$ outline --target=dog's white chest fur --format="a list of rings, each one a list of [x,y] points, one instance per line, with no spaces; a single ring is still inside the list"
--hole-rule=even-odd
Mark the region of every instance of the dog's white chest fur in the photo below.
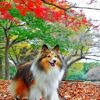
[[[42,96],[44,96],[45,100],[59,100],[57,93],[57,89],[59,84],[60,79],[61,80],[64,73],[64,70],[60,70],[59,68],[55,66],[55,68],[51,67],[51,69],[47,72],[49,73],[43,72],[45,71],[40,71],[35,65],[34,67],[34,63],[31,68],[32,73],[33,71],[33,76],[35,77],[35,81],[36,81],[35,85],[32,86],[30,91],[29,100],[40,100],[38,99]]]

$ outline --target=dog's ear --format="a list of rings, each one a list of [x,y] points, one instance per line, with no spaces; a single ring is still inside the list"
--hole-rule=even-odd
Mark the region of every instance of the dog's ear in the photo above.
[[[42,47],[42,51],[44,52],[48,50],[48,46],[45,44],[43,44]]]
[[[57,54],[59,51],[59,45],[57,45],[53,48],[53,52],[54,50]]]

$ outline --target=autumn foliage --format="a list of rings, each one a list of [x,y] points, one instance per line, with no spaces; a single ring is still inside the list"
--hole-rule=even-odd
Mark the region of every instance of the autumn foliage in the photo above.
[[[64,23],[66,26],[67,27],[68,27],[74,30],[75,31],[77,31],[80,27],[80,26],[84,25],[86,26],[90,26],[90,24],[88,20],[87,20],[85,16],[82,12],[83,11],[77,12],[71,8],[72,5],[67,2],[63,1],[65,0],[60,1],[54,0],[12,0],[11,2],[7,2],[7,1],[0,2],[0,19],[8,19],[13,21],[16,19],[9,13],[9,9],[10,10],[14,8],[16,8],[22,16],[26,16],[27,13],[31,13],[32,15],[47,21],[54,22]]]
[[[100,84],[98,84],[90,82],[86,83],[87,82],[75,82],[67,81],[63,81],[60,83],[59,92],[58,90],[59,95],[62,100],[100,100]],[[11,93],[8,89],[8,87],[11,82],[11,80],[0,80],[0,100],[13,100],[12,94]],[[26,100],[28,99],[23,99]]]
[[[12,7],[10,3],[3,1],[5,2],[0,2],[0,20],[1,18],[4,19],[8,19],[13,20],[13,16],[10,15],[9,11]]]

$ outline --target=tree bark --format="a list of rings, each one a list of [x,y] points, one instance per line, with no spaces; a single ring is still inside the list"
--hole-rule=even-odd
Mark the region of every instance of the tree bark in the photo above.
[[[0,57],[0,79],[3,79],[3,68],[2,61],[2,57]]]
[[[65,66],[65,70],[62,80],[66,80],[66,78],[68,74],[68,70],[71,66],[71,65],[80,60],[84,58],[84,56],[81,56],[77,58],[70,61],[65,61],[67,60],[64,61],[65,65],[64,68]]]
[[[9,61],[8,58],[9,60],[8,56],[8,52],[9,48],[8,47],[8,43],[6,43],[5,52],[5,79],[9,79],[10,78],[9,67]]]
[[[8,29],[6,25],[6,28],[4,28],[5,42],[6,40],[5,49],[5,79],[10,79],[10,76],[9,73],[10,75],[9,70],[9,59],[8,55],[10,54],[8,54],[9,48],[9,40]]]

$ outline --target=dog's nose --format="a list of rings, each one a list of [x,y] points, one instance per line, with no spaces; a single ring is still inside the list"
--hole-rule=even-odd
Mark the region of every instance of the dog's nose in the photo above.
[[[56,60],[53,60],[53,63],[56,63]]]

